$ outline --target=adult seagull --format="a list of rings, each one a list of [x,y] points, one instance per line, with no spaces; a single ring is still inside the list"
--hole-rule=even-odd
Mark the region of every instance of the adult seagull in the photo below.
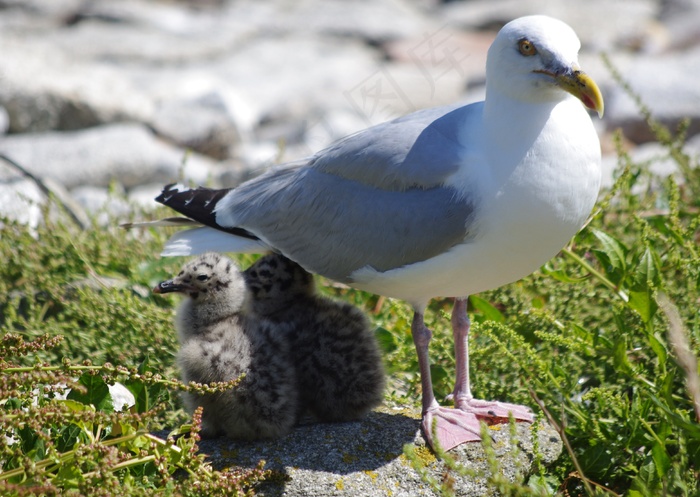
[[[577,61],[580,42],[570,26],[547,16],[529,16],[514,20],[501,29],[487,53],[485,100],[471,105],[423,110],[348,136],[309,158],[277,167],[235,188],[226,190],[166,188],[156,200],[206,226],[177,233],[167,244],[163,255],[189,255],[209,250],[249,252],[278,251],[307,270],[370,292],[405,300],[415,311],[411,329],[419,360],[422,388],[422,429],[429,444],[448,450],[464,442],[480,440],[479,418],[504,419],[511,413],[519,421],[533,421],[532,412],[525,406],[473,399],[469,381],[467,296],[513,282],[533,272],[556,254],[582,226],[596,201],[600,181],[600,145],[586,107],[603,114],[603,99],[594,81],[580,70]],[[452,395],[454,408],[440,406],[433,395],[428,354],[431,332],[424,324],[424,312],[430,298],[455,297],[452,321],[456,358],[456,384]]]

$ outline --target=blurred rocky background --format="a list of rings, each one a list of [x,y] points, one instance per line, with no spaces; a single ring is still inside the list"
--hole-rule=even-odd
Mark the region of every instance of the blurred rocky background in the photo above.
[[[423,107],[483,99],[485,53],[499,27],[515,17],[538,13],[553,15],[572,25],[583,42],[579,63],[599,83],[607,103],[603,120],[593,117],[602,139],[606,161],[604,185],[610,185],[616,160],[610,137],[613,130],[621,128],[634,157],[649,158],[666,152],[654,142],[635,103],[612,78],[599,55],[604,52],[660,121],[673,126],[684,117],[692,118],[687,149],[697,155],[700,145],[700,43],[700,0],[500,0],[433,1],[419,0],[0,0],[0,152],[25,169],[34,179],[0,159],[0,214],[38,224],[47,190],[58,193],[81,216],[100,213],[126,216],[132,203],[150,206],[163,184],[180,179],[213,186],[232,186],[271,164],[303,157],[356,130]]]

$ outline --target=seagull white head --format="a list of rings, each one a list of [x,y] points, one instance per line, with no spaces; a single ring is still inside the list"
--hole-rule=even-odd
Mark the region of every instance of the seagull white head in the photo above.
[[[513,99],[527,102],[558,101],[567,98],[566,92],[576,97],[588,108],[597,112],[601,118],[604,110],[603,98],[597,85],[590,77],[580,70],[578,63],[578,53],[581,44],[573,29],[563,22],[547,16],[538,15],[519,18],[506,24],[498,34],[488,52],[487,67],[487,93],[491,88]]]

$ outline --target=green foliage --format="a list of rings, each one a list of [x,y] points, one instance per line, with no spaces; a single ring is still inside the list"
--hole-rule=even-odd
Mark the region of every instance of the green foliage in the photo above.
[[[138,238],[124,231],[93,229],[82,232],[60,222],[50,222],[33,232],[8,220],[0,220],[0,311],[0,492],[1,496],[58,495],[150,496],[155,495],[249,495],[254,484],[266,476],[261,464],[255,469],[214,471],[198,451],[200,412],[190,420],[184,415],[173,392],[180,390],[211,392],[234,387],[236,382],[208,385],[183,385],[178,381],[174,363],[175,340],[171,302],[151,295],[148,287],[173,272],[180,262],[153,259],[164,238],[156,233]],[[109,386],[119,380],[135,397],[135,405],[124,411],[116,412]],[[151,434],[164,426],[177,426],[166,439]]]

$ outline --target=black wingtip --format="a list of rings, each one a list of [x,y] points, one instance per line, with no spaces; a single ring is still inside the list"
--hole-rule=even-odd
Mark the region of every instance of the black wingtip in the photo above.
[[[165,186],[161,192],[155,199],[158,202],[166,206],[169,200],[174,194],[181,193],[181,188],[183,192],[188,190],[184,189],[182,185],[177,183],[170,183]]]
[[[216,222],[215,210],[219,201],[234,189],[230,188],[226,189],[214,189],[199,187],[192,189],[188,189],[179,184],[172,183],[165,186],[160,194],[156,197],[156,201],[182,214],[187,217],[207,226],[239,236],[252,239],[258,238],[243,228],[221,226]]]

